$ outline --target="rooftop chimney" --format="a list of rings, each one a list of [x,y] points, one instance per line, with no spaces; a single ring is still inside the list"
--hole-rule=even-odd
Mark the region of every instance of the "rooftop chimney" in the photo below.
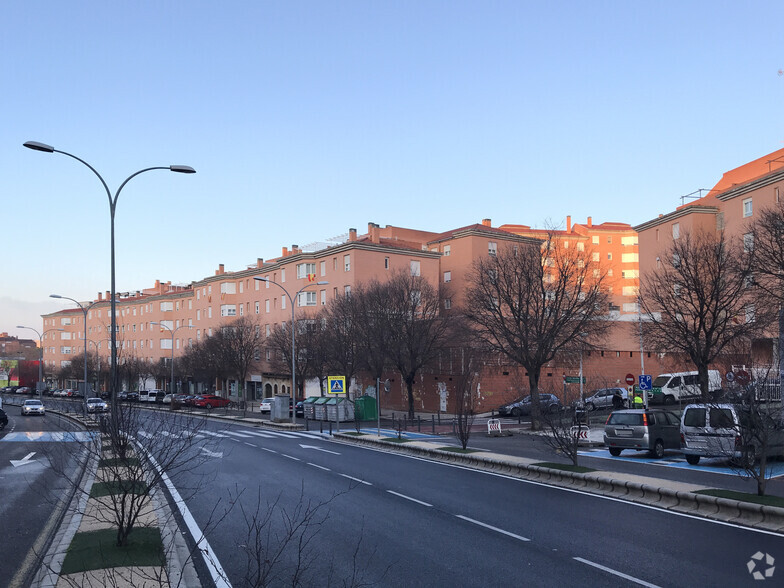
[[[571,216],[569,215],[567,215],[566,220],[566,233],[571,232]]]
[[[263,259],[264,258],[257,258],[256,266],[257,268],[261,268],[262,267],[264,262]]]
[[[289,255],[288,248],[286,247],[282,247],[282,257],[285,257]]]
[[[219,264],[219,266],[215,273],[216,277],[218,275],[221,275],[225,273],[224,266],[224,264]]]
[[[112,300],[111,299],[111,292],[109,291],[105,291],[105,299],[108,301]]]
[[[349,241],[352,242],[357,240],[357,229],[355,228],[349,228]]]
[[[98,292],[97,299],[98,301],[102,301],[103,299],[103,294],[100,292]]]
[[[292,254],[296,254],[300,253],[300,250],[298,245],[294,244],[292,244],[291,248]]]
[[[482,220],[482,225],[487,227],[491,227],[492,226],[491,219],[487,218],[486,218]]]
[[[368,232],[372,243],[380,243],[380,228],[378,224],[370,222],[368,225]]]
[[[587,225],[588,227],[592,227],[592,218],[593,217],[589,216],[587,218]]]

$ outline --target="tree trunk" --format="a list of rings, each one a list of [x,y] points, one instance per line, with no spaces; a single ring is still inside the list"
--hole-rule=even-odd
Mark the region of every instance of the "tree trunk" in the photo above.
[[[540,373],[540,369],[529,370],[529,382],[531,401],[531,430],[541,430],[541,407],[539,397],[539,390],[538,385]]]
[[[406,377],[405,381],[407,390],[408,408],[408,416],[412,421],[415,417],[414,410],[414,400],[413,391],[414,377]]]

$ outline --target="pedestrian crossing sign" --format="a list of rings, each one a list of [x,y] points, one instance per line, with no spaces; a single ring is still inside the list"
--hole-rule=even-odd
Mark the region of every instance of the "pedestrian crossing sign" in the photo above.
[[[345,394],[345,376],[328,376],[328,390],[329,394]]]

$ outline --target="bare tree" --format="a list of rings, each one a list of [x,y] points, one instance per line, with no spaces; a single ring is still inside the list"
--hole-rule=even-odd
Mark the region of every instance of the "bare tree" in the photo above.
[[[475,327],[478,334],[492,350],[499,352],[527,370],[532,404],[532,426],[538,429],[540,413],[539,392],[541,369],[560,353],[574,347],[576,341],[600,341],[610,326],[605,319],[609,301],[605,272],[592,259],[590,251],[581,251],[576,247],[566,247],[551,231],[542,245],[521,244],[499,250],[497,255],[477,260],[469,273],[465,307],[465,314]]]
[[[754,304],[756,294],[752,279],[753,255],[744,252],[737,242],[728,241],[723,233],[696,232],[681,234],[663,254],[660,266],[642,278],[641,293],[642,309],[649,320],[643,324],[645,335],[654,349],[685,355],[697,367],[703,400],[707,401],[709,396],[708,369],[727,349],[740,346],[749,347],[754,336],[768,325],[766,308]]]
[[[460,328],[461,334],[455,339],[460,343],[449,349],[450,355],[455,408],[456,430],[458,439],[463,449],[467,448],[476,412],[477,402],[477,386],[481,369],[482,371],[485,355],[485,350],[472,343],[471,333],[464,328]]]
[[[329,343],[325,337],[324,315],[321,311],[316,317],[297,320],[295,346],[296,360],[295,364],[297,385],[297,397],[304,397],[304,387],[308,377],[318,377],[322,390],[325,377],[329,353],[327,347]],[[292,345],[291,326],[288,322],[274,328],[265,342],[266,346],[272,353],[272,365],[282,373],[291,373],[292,359]]]
[[[386,309],[383,316],[383,327],[389,335],[389,362],[397,369],[406,385],[409,418],[414,419],[414,398],[413,389],[417,374],[434,360],[447,343],[450,325],[448,321],[439,315],[445,292],[439,290],[423,277],[403,271],[394,273],[384,286],[382,291],[386,301]]]
[[[260,360],[262,340],[260,324],[246,317],[241,317],[231,322],[223,325],[213,337],[211,343],[215,345],[219,351],[219,355],[230,372],[238,381],[238,395],[245,400],[245,383],[249,372],[255,363]]]

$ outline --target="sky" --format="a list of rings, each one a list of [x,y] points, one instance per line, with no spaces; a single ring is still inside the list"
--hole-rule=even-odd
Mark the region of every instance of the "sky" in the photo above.
[[[155,170],[131,179],[119,195],[115,219],[118,292],[150,288],[156,279],[184,284],[212,275],[220,263],[230,272],[281,254],[281,248],[326,241],[355,229],[364,234],[368,222],[440,232],[490,219],[494,225],[565,226],[565,220],[640,224],[681,205],[681,196],[715,185],[723,172],[784,147],[784,2],[718,2],[380,0],[85,2],[6,0],[0,4],[0,212],[4,270],[0,282],[0,332],[37,339],[17,324],[42,329],[41,314],[64,308],[50,293],[87,301],[110,289],[110,199],[98,178],[82,163],[64,155],[36,152],[21,147],[28,140],[43,142],[85,160],[103,176],[113,196],[128,176],[147,167],[185,164],[198,170],[193,176]]]

